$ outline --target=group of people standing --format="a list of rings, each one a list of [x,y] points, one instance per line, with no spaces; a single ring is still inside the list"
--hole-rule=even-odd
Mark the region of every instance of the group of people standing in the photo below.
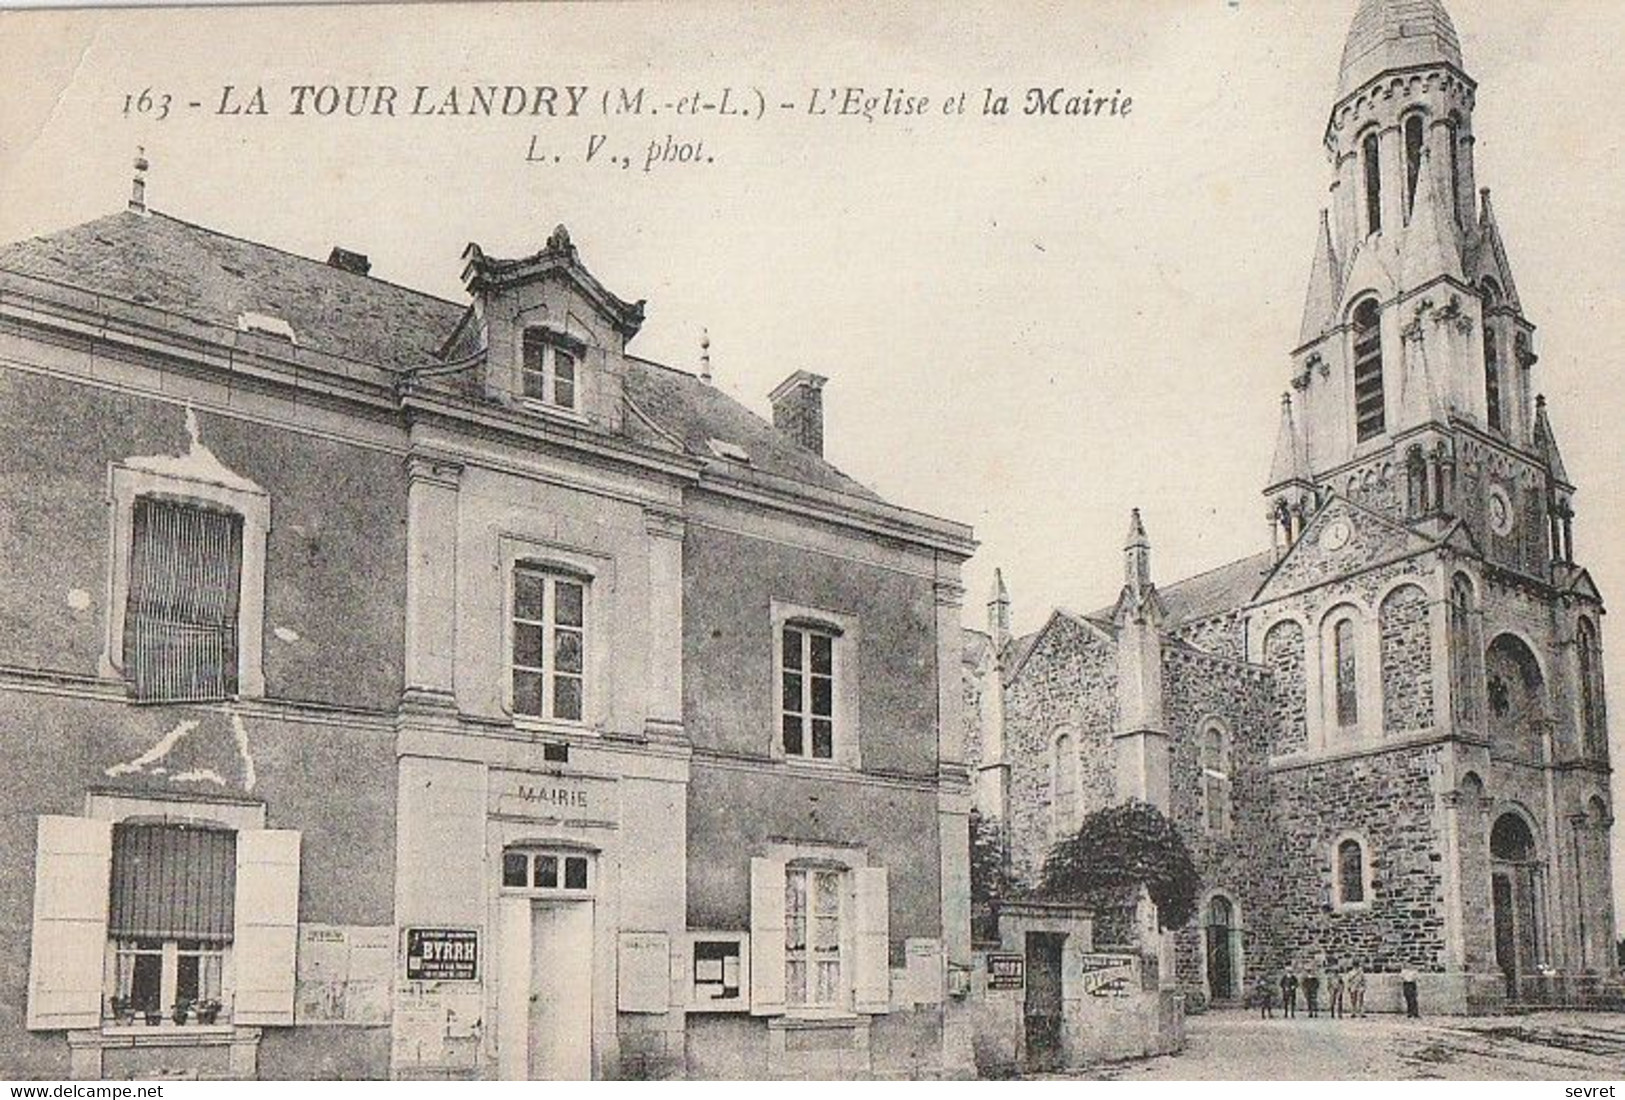
[[[1297,1018],[1300,989],[1308,1016],[1320,1016],[1320,996],[1323,984],[1328,994],[1328,1014],[1334,1018],[1365,1016],[1366,975],[1359,962],[1353,962],[1346,968],[1326,964],[1323,960],[1304,970],[1302,977],[1292,970],[1286,970],[1274,984],[1268,976],[1260,978],[1253,995],[1262,1018],[1273,1018],[1276,1002],[1276,988],[1278,984],[1283,1018]],[[1405,1013],[1408,1018],[1419,1018],[1418,973],[1414,967],[1408,965],[1398,971]]]
[[[1353,962],[1346,968],[1318,965],[1307,969],[1301,977],[1291,969],[1281,973],[1277,984],[1265,977],[1260,979],[1255,990],[1255,999],[1261,1018],[1273,1018],[1276,1002],[1276,984],[1279,988],[1280,1002],[1283,1017],[1297,1018],[1300,989],[1310,1018],[1319,1017],[1321,1009],[1320,996],[1324,984],[1328,997],[1329,1016],[1336,1018],[1347,1016],[1361,1017],[1365,1015],[1366,974],[1358,962]]]

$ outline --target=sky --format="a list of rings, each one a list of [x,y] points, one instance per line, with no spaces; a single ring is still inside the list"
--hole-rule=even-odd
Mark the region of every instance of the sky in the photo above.
[[[966,625],[980,625],[995,565],[1005,571],[1018,630],[1034,630],[1057,604],[1087,611],[1114,600],[1129,509],[1142,508],[1163,584],[1268,546],[1262,496],[1329,170],[1321,143],[1353,0],[1103,0],[975,6],[822,4],[383,7],[0,14],[0,241],[46,232],[123,208],[136,146],[146,148],[150,205],[183,219],[322,259],[335,243],[371,256],[375,276],[456,298],[465,244],[502,257],[532,253],[563,222],[595,275],[624,299],[648,298],[648,318],[631,351],[694,370],[705,330],[717,384],[765,414],[767,392],[797,368],[825,374],[827,457],[898,504],[973,524],[981,547],[967,567]],[[1477,91],[1477,180],[1489,188],[1541,358],[1535,373],[1578,491],[1577,552],[1606,595],[1625,589],[1625,449],[1611,442],[1625,406],[1617,358],[1625,333],[1617,292],[1625,246],[1625,191],[1617,183],[1625,121],[1615,102],[1625,79],[1617,6],[1597,0],[1448,0]],[[290,116],[290,86],[394,85],[402,111],[420,84],[434,101],[473,84],[587,86],[583,117]],[[1126,117],[1023,116],[1028,87],[1133,97]],[[918,116],[811,114],[852,87],[931,98]],[[601,95],[642,86],[657,115],[604,117]],[[715,103],[726,87],[732,104],[770,103],[765,117],[682,112],[685,96]],[[270,115],[219,114],[224,85],[240,106],[263,85]],[[642,168],[667,139],[695,159]],[[1011,115],[982,115],[985,88],[1011,95]],[[1625,686],[1625,640],[1607,650],[1611,682]],[[941,112],[964,91],[966,115]]]

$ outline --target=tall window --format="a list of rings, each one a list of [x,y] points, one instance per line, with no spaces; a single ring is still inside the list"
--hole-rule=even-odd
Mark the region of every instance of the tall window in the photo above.
[[[1229,746],[1226,731],[1216,722],[1205,727],[1201,735],[1201,790],[1204,814],[1204,826],[1209,833],[1221,834],[1228,831],[1230,816]]]
[[[1342,906],[1367,902],[1365,874],[1366,858],[1363,844],[1355,838],[1345,838],[1338,843],[1336,853],[1337,902]]]
[[[785,969],[786,1005],[793,1008],[838,1008],[843,1004],[842,959],[842,924],[845,876],[839,869],[790,866],[785,871],[785,926],[786,940]]]
[[[536,330],[525,334],[521,377],[523,397],[565,409],[575,409],[577,402],[577,366],[579,359],[579,349],[555,336]]]
[[[835,736],[835,649],[838,635],[830,628],[802,622],[785,624],[781,631],[781,729],[783,750],[787,756],[815,759],[833,759]]]
[[[1055,740],[1052,767],[1052,795],[1053,833],[1057,838],[1071,834],[1078,826],[1078,750],[1076,741],[1070,732],[1062,732]]]
[[[1381,172],[1378,134],[1374,131],[1366,136],[1362,143],[1362,155],[1365,185],[1367,234],[1382,230],[1381,185]]]
[[[1498,358],[1498,345],[1495,331],[1486,326],[1483,333],[1485,383],[1488,424],[1491,428],[1499,430],[1503,428]]]
[[[1413,211],[1415,196],[1420,175],[1422,154],[1424,145],[1424,120],[1420,114],[1412,114],[1407,119],[1404,126],[1404,136],[1406,167],[1406,209]]]
[[[1460,140],[1460,125],[1458,115],[1452,114],[1446,124],[1446,136],[1448,151],[1448,162],[1453,214],[1458,226],[1462,221],[1461,197],[1462,193],[1459,152]]]
[[[238,693],[238,620],[242,546],[242,518],[233,513],[144,496],[134,501],[124,645],[125,674],[137,699],[152,701],[191,701],[225,699]]]
[[[1345,617],[1337,622],[1333,631],[1333,649],[1337,724],[1342,727],[1352,727],[1358,723],[1358,687],[1356,647],[1353,620]]]
[[[1385,429],[1385,405],[1380,317],[1380,310],[1375,301],[1368,299],[1355,308],[1353,319],[1354,341],[1354,391],[1357,440],[1362,441],[1381,435]]]
[[[1581,711],[1583,742],[1588,755],[1601,758],[1606,756],[1607,730],[1603,707],[1603,696],[1601,682],[1601,663],[1596,631],[1589,620],[1581,619],[1577,633],[1577,649],[1581,695]]]
[[[236,834],[224,829],[165,824],[120,824],[113,831],[109,936],[113,944],[114,967],[111,1000],[115,1012],[156,1013],[171,1021],[178,1011],[201,1004],[218,1012],[222,1001],[224,958],[234,934]]]
[[[514,569],[512,664],[513,707],[515,714],[572,721],[582,720],[584,695],[585,619],[586,585],[580,578],[555,573],[522,564]]]

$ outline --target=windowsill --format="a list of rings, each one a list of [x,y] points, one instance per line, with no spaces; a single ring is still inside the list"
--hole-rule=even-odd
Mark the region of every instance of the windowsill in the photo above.
[[[862,770],[859,766],[840,759],[822,759],[780,754],[776,760],[792,770],[802,770],[813,773],[838,771],[843,772],[854,772]]]
[[[584,721],[552,719],[531,715],[510,714],[515,729],[533,733],[557,736],[564,735],[580,736],[585,735],[597,737],[599,732]]]
[[[520,406],[528,411],[550,418],[582,426],[587,426],[590,422],[586,415],[577,409],[556,405],[531,397],[520,397]]]
[[[1354,913],[1369,912],[1372,908],[1372,903],[1368,901],[1340,903],[1333,906],[1333,913]]]
[[[104,1039],[130,1040],[135,1046],[144,1044],[167,1045],[195,1042],[204,1044],[228,1042],[234,1039],[238,1029],[231,1023],[177,1025],[169,1021],[156,1025],[148,1025],[143,1022],[128,1025],[115,1023],[103,1024],[99,1032]]]
[[[768,1028],[788,1030],[851,1029],[868,1025],[870,1021],[868,1016],[853,1013],[844,1009],[824,1010],[791,1010],[782,1016],[770,1017]]]

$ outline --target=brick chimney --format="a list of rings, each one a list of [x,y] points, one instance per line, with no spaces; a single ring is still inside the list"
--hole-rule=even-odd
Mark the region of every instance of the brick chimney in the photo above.
[[[334,245],[327,260],[327,265],[361,276],[366,276],[370,271],[370,262],[368,256]]]
[[[775,388],[769,395],[773,410],[773,425],[794,441],[821,457],[823,453],[823,422],[822,389],[828,380],[824,377],[804,370],[797,370]]]

